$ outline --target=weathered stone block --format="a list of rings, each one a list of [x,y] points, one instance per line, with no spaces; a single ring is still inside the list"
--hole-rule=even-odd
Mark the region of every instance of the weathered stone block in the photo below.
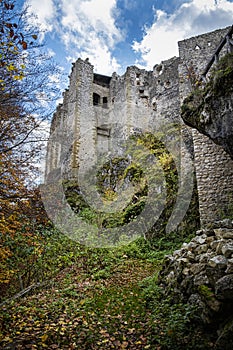
[[[225,240],[221,239],[213,241],[210,245],[211,249],[217,252],[217,254],[221,254],[221,250],[223,246],[226,242]]]
[[[229,230],[223,233],[223,238],[226,239],[232,239],[233,241],[233,230]]]
[[[227,268],[225,272],[227,273],[225,274],[233,274],[233,259],[231,259],[233,258],[229,259],[227,264]]]
[[[224,255],[219,255],[217,256],[216,256],[212,258],[208,261],[208,265],[213,268],[221,269],[225,269],[227,266],[227,260]]]
[[[202,271],[204,270],[205,266],[205,264],[196,263],[195,265],[194,263],[190,269],[191,274],[194,275],[198,274]]]
[[[203,244],[199,246],[198,246],[195,251],[195,253],[199,255],[199,254],[206,253],[208,249],[208,245],[207,244]]]
[[[192,242],[197,243],[199,246],[199,244],[203,244],[206,243],[207,235],[205,234],[200,235],[202,236],[197,236],[192,239]]]
[[[203,285],[207,285],[209,284],[209,280],[206,274],[205,273],[204,271],[203,273],[202,273],[198,275],[194,276],[194,285],[197,286]]]
[[[201,254],[197,256],[197,261],[199,261],[201,263],[207,263],[210,259],[211,258],[212,258],[214,253],[212,253],[214,252],[210,253],[206,252],[208,253]]]
[[[230,258],[233,252],[233,243],[228,243],[224,245],[223,245],[222,249],[222,253],[226,258]]]
[[[216,282],[215,293],[216,297],[220,300],[233,300],[233,274],[228,275],[222,277]]]

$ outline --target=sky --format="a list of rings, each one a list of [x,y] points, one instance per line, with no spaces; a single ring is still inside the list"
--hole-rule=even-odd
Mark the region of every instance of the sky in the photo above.
[[[155,64],[174,56],[178,56],[177,41],[233,24],[233,0],[26,0],[18,0],[22,3],[30,5],[29,11],[37,15],[37,20],[44,32],[40,39],[44,41],[47,49],[54,59],[62,68],[65,74],[69,75],[71,68],[71,63],[75,61],[80,57],[84,59],[88,58],[93,65],[95,72],[111,76],[114,71],[122,75],[128,66],[133,65],[151,70]]]
[[[36,14],[37,19],[30,15],[29,21],[34,21],[36,26],[40,26],[43,31],[40,38],[45,44],[46,49],[63,72],[65,78],[54,80],[61,92],[69,85],[68,79],[71,69],[71,63],[76,61],[80,57],[84,59],[89,58],[90,63],[94,65],[94,72],[111,76],[114,71],[121,75],[126,71],[127,66],[135,65],[152,71],[154,65],[162,61],[178,55],[177,41],[220,28],[224,28],[233,24],[233,0],[15,0],[19,6],[28,6],[29,14]],[[62,102],[61,96],[56,103]]]

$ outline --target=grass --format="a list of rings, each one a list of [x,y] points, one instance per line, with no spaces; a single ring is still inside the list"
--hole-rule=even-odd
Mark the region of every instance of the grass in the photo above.
[[[52,285],[48,289],[14,302],[4,308],[3,323],[2,346],[6,349],[13,344],[18,349],[32,348],[71,349],[91,349],[124,348],[129,346],[137,348],[140,343],[146,345],[146,339],[141,340],[141,325],[146,319],[146,312],[144,302],[138,282],[147,276],[156,272],[155,266],[151,263],[143,260],[122,258],[117,264],[112,263],[98,270],[94,260],[92,266],[81,263],[82,261],[63,270],[54,278]]]
[[[0,348],[5,349],[108,349],[207,349],[204,336],[200,330],[192,330],[192,310],[186,305],[172,305],[171,300],[164,300],[157,285],[156,276],[161,265],[163,256],[170,250],[180,246],[181,241],[178,237],[172,241],[155,239],[153,244],[141,239],[117,250],[109,249],[92,249],[81,246],[56,232],[47,236],[47,243],[42,260],[37,262],[37,268],[41,269],[44,261],[46,267],[42,275],[50,280],[48,284],[24,296],[3,305],[1,311],[1,323]]]

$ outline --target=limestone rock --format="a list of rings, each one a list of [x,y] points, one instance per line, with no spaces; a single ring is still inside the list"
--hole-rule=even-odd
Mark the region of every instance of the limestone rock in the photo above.
[[[231,244],[231,242],[227,244],[225,244],[222,248],[222,254],[227,258],[231,257],[231,256],[233,252],[233,241]]]
[[[228,230],[223,233],[223,238],[226,239],[232,239],[233,241],[233,230]]]
[[[188,243],[187,249],[192,252],[193,251],[194,251],[197,246],[197,243],[195,243],[191,241],[192,242]]]
[[[206,241],[208,245],[214,241],[215,239],[215,237],[213,236],[208,236],[206,240]]]
[[[208,263],[209,266],[215,268],[221,269],[225,269],[227,266],[227,260],[224,255],[219,255],[217,256],[216,256],[210,259]]]
[[[209,324],[211,321],[208,311],[205,304],[199,294],[192,294],[189,299],[188,301],[190,304],[196,306],[198,310],[202,319],[205,324]]]
[[[230,219],[222,219],[224,220],[216,221],[214,223],[214,227],[217,228],[233,228],[233,221]]]
[[[233,230],[225,228],[217,228],[219,229],[214,229],[215,235],[220,239],[233,239]]]
[[[193,264],[191,268],[190,267],[190,272],[194,275],[196,275],[200,273],[200,272],[204,270],[205,266],[205,264]]]
[[[210,243],[210,245],[211,249],[215,250],[217,254],[221,254],[222,246],[227,242],[222,239],[217,239],[219,240],[216,240]]]
[[[222,333],[221,327],[225,317],[233,317],[233,242],[231,238],[232,230],[226,227],[221,228],[220,228],[199,231],[197,236],[192,239],[190,243],[183,244],[182,248],[174,252],[174,254],[166,258],[164,265],[158,279],[165,293],[172,293],[173,302],[187,302],[196,306],[199,311],[200,316],[204,324],[211,324],[217,327],[220,335],[218,345],[223,344],[230,336],[228,331]]]
[[[216,297],[220,300],[232,300],[233,302],[233,274],[228,275],[224,276],[218,280],[216,284],[215,291]]]
[[[222,239],[223,237],[223,229],[217,228],[219,229],[214,229],[215,236],[219,239]]]
[[[200,235],[202,236],[196,236],[196,237],[192,239],[192,242],[199,244],[203,244],[207,242],[206,241],[207,235],[205,234]]]
[[[197,256],[197,261],[199,261],[201,263],[207,263],[210,259],[212,256],[212,254],[210,253],[204,253]]]
[[[196,286],[207,285],[209,284],[209,280],[206,274],[204,272],[203,274],[199,274],[194,277],[194,285]]]
[[[200,245],[200,246],[196,248],[196,253],[199,254],[206,253],[208,249],[208,245],[207,244],[204,244]]]
[[[195,261],[195,255],[190,251],[188,251],[186,257],[187,255],[188,260],[192,262]]]
[[[233,258],[231,259],[229,259],[228,262],[226,272],[228,274],[232,274],[233,272]]]

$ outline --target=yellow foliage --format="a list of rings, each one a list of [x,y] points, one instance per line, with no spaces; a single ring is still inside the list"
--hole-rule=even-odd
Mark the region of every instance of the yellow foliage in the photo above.
[[[14,273],[14,271],[9,269],[8,268],[6,264],[6,260],[12,255],[11,251],[7,248],[2,246],[0,246],[0,283],[2,283],[6,284],[10,282],[10,280]]]
[[[7,70],[10,71],[15,71],[18,69],[12,64],[11,64],[7,66]]]
[[[116,191],[115,193],[112,189],[108,188],[109,189],[106,189],[104,193],[105,199],[111,201],[115,199],[116,199],[117,196]]]
[[[49,335],[45,334],[42,336],[41,335],[41,339],[43,343],[47,340],[48,336]]]
[[[160,163],[165,170],[169,170],[173,161],[172,155],[170,154],[164,153],[160,155],[159,158]]]
[[[12,79],[17,80],[21,80],[25,77],[22,75],[16,75],[12,77],[14,78]]]
[[[12,254],[8,248],[0,246],[0,283],[8,284],[9,283],[12,276],[13,276],[14,272],[13,270],[9,270],[6,264],[6,259],[12,255]]]
[[[0,262],[1,262],[7,258],[12,255],[12,254],[9,249],[9,248],[4,247],[0,246]]]

